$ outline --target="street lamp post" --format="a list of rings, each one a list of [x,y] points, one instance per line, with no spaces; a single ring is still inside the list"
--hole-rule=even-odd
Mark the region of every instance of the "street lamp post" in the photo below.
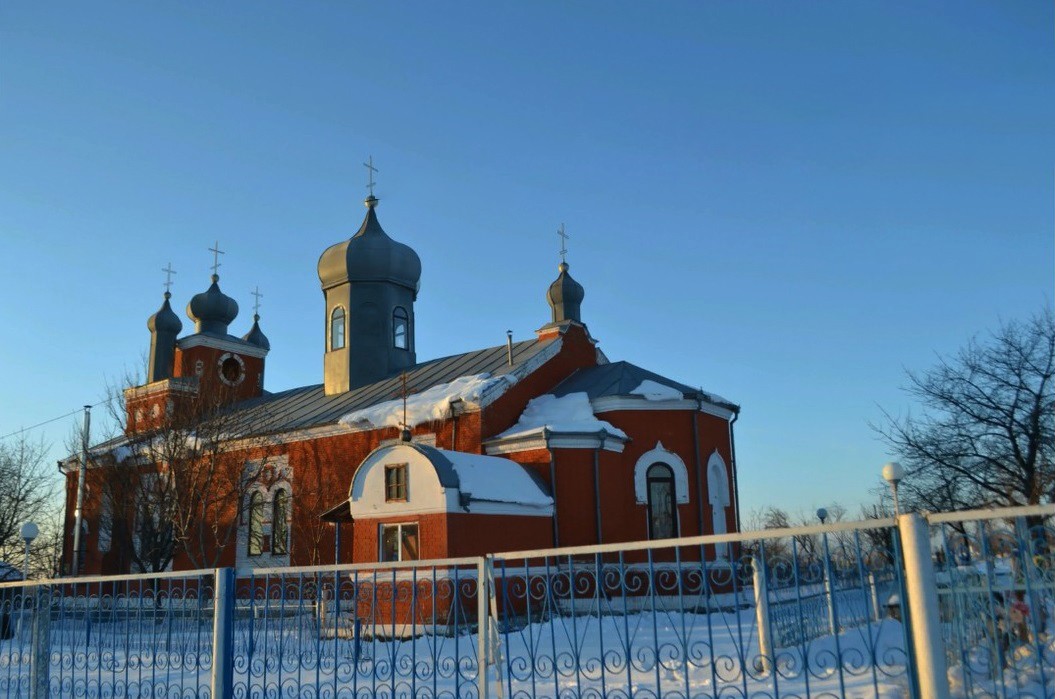
[[[827,510],[822,507],[816,511],[816,515],[822,525],[825,524],[828,514]]]
[[[25,522],[20,529],[20,534],[25,543],[25,549],[23,575],[23,580],[28,580],[30,575],[30,548],[32,541],[38,537],[39,533],[39,528],[34,522]]]
[[[895,512],[895,516],[900,516],[900,510],[898,496],[898,486],[905,474],[904,470],[898,462],[889,462],[882,467],[882,476],[889,484],[892,490]]]

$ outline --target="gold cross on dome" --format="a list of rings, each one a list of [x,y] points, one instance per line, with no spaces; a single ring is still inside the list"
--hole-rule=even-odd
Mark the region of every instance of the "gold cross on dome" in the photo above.
[[[259,316],[259,309],[261,304],[260,300],[263,296],[263,294],[259,292],[259,288],[258,286],[250,293],[255,297],[254,306],[254,314]]]
[[[216,241],[213,248],[209,248],[209,251],[214,253],[214,263],[212,268],[214,276],[218,273],[218,269],[221,264],[218,260],[219,260],[219,255],[225,254],[225,252],[220,250],[218,246],[218,241]]]
[[[374,197],[374,188],[376,184],[373,175],[380,171],[373,166],[372,159],[372,154],[366,163],[362,165],[368,169],[368,183],[367,185],[370,198]]]
[[[567,240],[571,238],[565,231],[565,227],[563,222],[557,232],[559,237],[561,238],[561,245],[560,254],[563,262],[567,262],[565,258],[568,251],[566,247]]]
[[[171,268],[171,262],[169,262],[166,267],[161,269],[166,275],[166,280],[164,284],[166,291],[166,293],[170,292],[170,288],[173,282],[172,283],[171,275],[178,273]]]

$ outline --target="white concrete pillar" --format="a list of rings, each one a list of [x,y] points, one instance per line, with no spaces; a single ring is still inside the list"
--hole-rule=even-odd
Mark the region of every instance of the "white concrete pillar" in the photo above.
[[[919,682],[920,696],[930,699],[949,699],[950,691],[947,675],[945,648],[941,632],[936,579],[931,554],[929,525],[918,512],[898,516],[898,528],[903,550],[905,573],[905,586],[912,631],[914,657],[910,661],[915,667]]]
[[[760,551],[752,561],[753,577],[753,585],[755,601],[756,624],[759,642],[759,652],[762,666],[761,670],[765,674],[771,673],[773,666],[773,647],[770,635],[770,621],[768,595],[768,587],[764,559]]]

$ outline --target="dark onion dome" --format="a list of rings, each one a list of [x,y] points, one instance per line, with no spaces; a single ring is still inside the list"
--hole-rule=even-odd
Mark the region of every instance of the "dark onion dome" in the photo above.
[[[223,294],[218,285],[219,275],[213,274],[211,278],[212,283],[208,290],[193,297],[187,307],[187,313],[196,324],[196,332],[228,335],[228,326],[236,317],[238,313],[238,305],[235,300]]]
[[[547,300],[552,310],[553,316],[553,322],[561,322],[570,319],[581,323],[580,307],[585,295],[584,288],[568,274],[569,265],[565,262],[561,262],[559,266],[559,276],[550,286],[547,292]]]
[[[164,294],[164,301],[160,309],[147,320],[147,327],[152,333],[156,333],[178,335],[182,330],[182,323],[178,317],[171,308],[169,300],[172,296],[167,290]]]
[[[348,282],[391,282],[405,287],[416,293],[419,287],[421,268],[420,259],[413,249],[390,238],[379,224],[375,211],[379,199],[372,196],[365,200],[368,211],[360,229],[351,239],[331,246],[322,253],[318,265],[318,273],[324,289]]]
[[[269,341],[262,331],[259,326],[259,315],[254,313],[254,321],[252,327],[248,333],[241,339],[248,343],[259,347],[265,350],[270,350],[270,346]]]

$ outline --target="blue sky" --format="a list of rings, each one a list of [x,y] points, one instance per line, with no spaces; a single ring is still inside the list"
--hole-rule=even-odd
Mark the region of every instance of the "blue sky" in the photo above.
[[[225,250],[220,285],[242,305],[233,333],[249,329],[254,285],[264,293],[261,324],[272,343],[266,388],[277,390],[321,381],[324,310],[315,266],[321,251],[356,231],[364,213],[365,158],[375,157],[381,221],[390,235],[416,248],[425,268],[416,312],[419,360],[503,343],[507,327],[521,340],[549,319],[543,292],[556,274],[559,224],[568,226],[571,272],[587,290],[582,315],[606,354],[727,396],[744,406],[735,428],[744,511],[772,504],[795,510],[866,500],[888,453],[869,428],[884,408],[904,412],[903,370],[924,368],[1001,320],[1027,316],[1051,302],[1055,270],[1053,231],[1055,72],[1051,3],[668,2],[396,3],[99,3],[5,3],[0,13],[0,288],[2,300],[0,436],[102,399],[106,384],[140,363],[150,340],[144,322],[160,305],[165,263],[178,270],[172,292],[178,309],[208,285],[213,240]],[[60,447],[75,417],[33,432]]]

